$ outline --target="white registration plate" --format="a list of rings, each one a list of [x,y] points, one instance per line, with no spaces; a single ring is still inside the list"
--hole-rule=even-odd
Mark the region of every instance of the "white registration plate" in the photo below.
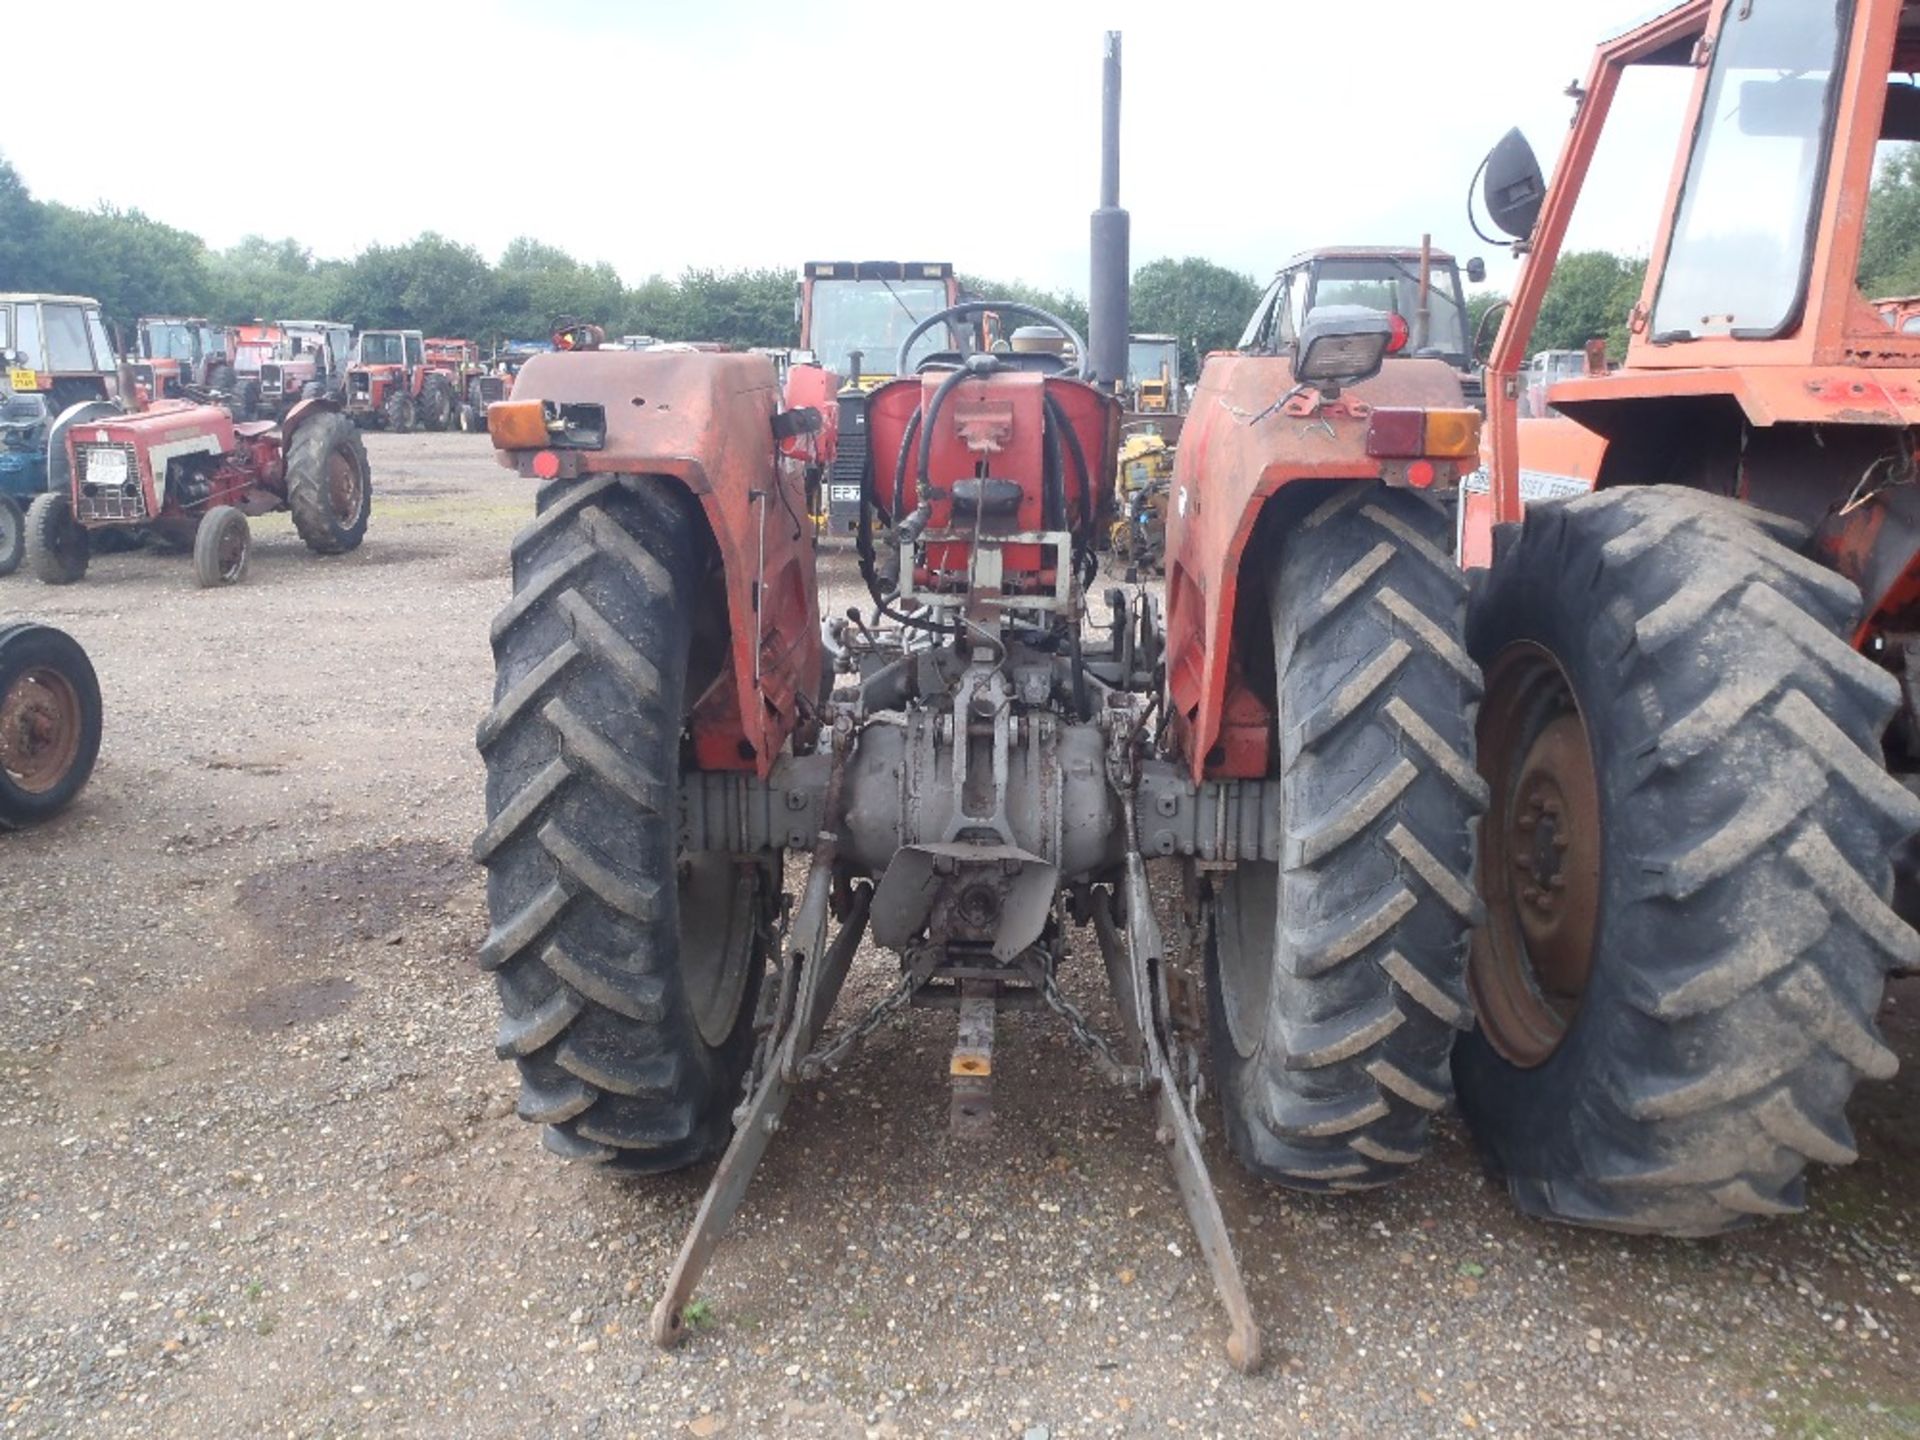
[[[124,485],[129,477],[128,455],[123,450],[100,448],[89,452],[84,474],[85,483],[113,486]]]
[[[848,485],[842,484],[829,486],[829,497],[831,502],[846,502],[857,503],[860,498],[860,487],[856,485]]]

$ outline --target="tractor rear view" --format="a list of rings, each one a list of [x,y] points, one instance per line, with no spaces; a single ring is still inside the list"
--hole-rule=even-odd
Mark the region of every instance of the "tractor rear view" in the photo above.
[[[1920,939],[1893,906],[1896,857],[1920,824],[1916,797],[1920,519],[1913,428],[1920,420],[1920,340],[1884,320],[1853,285],[1878,142],[1920,140],[1920,6],[1891,0],[1822,5],[1695,0],[1600,47],[1550,189],[1516,131],[1488,157],[1488,211],[1529,255],[1488,370],[1494,534],[1467,535],[1467,550],[1492,557],[1469,611],[1468,645],[1487,676],[1476,740],[1490,796],[1477,869],[1488,918],[1474,941],[1468,980],[1479,1024],[1455,1052],[1462,1109],[1524,1210],[1550,1219],[1678,1235],[1708,1234],[1803,1206],[1806,1164],[1855,1158],[1845,1107],[1856,1082],[1895,1070],[1874,1020],[1887,977],[1920,967]],[[1593,152],[1628,69],[1688,65],[1698,70],[1680,158],[1622,367],[1551,383],[1550,404],[1601,442],[1592,494],[1522,507],[1521,477],[1549,464],[1529,440],[1550,422],[1519,419],[1527,343]]]
[[[686,1307],[796,1086],[817,1083],[866,1035],[910,1007],[955,1015],[950,1124],[964,1138],[992,1125],[996,1016],[1015,1008],[1064,1024],[1095,1074],[1146,1099],[1228,1319],[1232,1363],[1257,1366],[1261,1342],[1199,1142],[1207,1050],[1233,1152],[1258,1173],[1311,1189],[1353,1189],[1393,1180],[1418,1158],[1449,1091],[1447,1051],[1464,1019],[1472,830],[1485,791],[1467,754],[1478,675],[1459,638],[1466,584],[1447,556],[1447,492],[1476,451],[1480,419],[1444,362],[1390,356],[1390,317],[1354,307],[1320,314],[1283,348],[1209,364],[1171,524],[1168,623],[1153,596],[1097,583],[1127,368],[1125,212],[1117,208],[1118,36],[1109,36],[1106,201],[1096,214],[1091,336],[1026,306],[989,300],[922,311],[882,362],[895,377],[870,393],[854,535],[869,603],[820,625],[805,485],[831,434],[834,377],[792,365],[782,394],[767,356],[596,351],[535,357],[487,419],[502,463],[541,482],[535,518],[513,543],[514,596],[494,621],[495,700],[477,735],[487,766],[487,824],[474,849],[487,868],[492,928],[479,957],[502,1002],[497,1051],[521,1070],[520,1112],[560,1156],[645,1174],[722,1158],[653,1319],[657,1342],[683,1338]],[[1071,350],[969,354],[939,346],[987,311],[1059,332]],[[895,961],[886,996],[829,1036],[827,1020],[866,936]],[[1150,861],[1185,893],[1185,925],[1167,929],[1147,883]],[[1076,964],[1099,955],[1113,1022],[1090,1020]],[[804,881],[788,893],[787,857],[804,861]]]

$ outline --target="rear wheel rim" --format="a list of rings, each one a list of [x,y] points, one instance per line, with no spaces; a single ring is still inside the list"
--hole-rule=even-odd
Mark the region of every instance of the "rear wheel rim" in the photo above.
[[[51,792],[71,770],[80,751],[83,727],[83,710],[77,690],[65,676],[50,667],[33,667],[18,675],[0,698],[0,767],[18,788],[35,796]]]
[[[1279,924],[1278,865],[1258,862],[1240,866],[1218,879],[1211,920],[1220,1009],[1234,1050],[1243,1059],[1250,1059],[1259,1049],[1265,1037]]]
[[[1559,1049],[1582,1007],[1591,978],[1601,894],[1602,818],[1590,736],[1565,672],[1551,652],[1533,642],[1517,642],[1504,648],[1486,670],[1486,688],[1478,723],[1479,754],[1491,796],[1481,838],[1479,876],[1488,921],[1474,936],[1468,978],[1476,1011],[1488,1041],[1508,1061],[1524,1068],[1539,1066]]]
[[[329,505],[339,524],[351,526],[358,517],[363,489],[358,466],[344,448],[336,448],[328,457],[326,476]]]
[[[701,1039],[711,1048],[720,1048],[733,1032],[753,970],[760,889],[755,872],[721,855],[684,856],[679,866],[678,897],[680,936],[680,969],[689,1008]]]

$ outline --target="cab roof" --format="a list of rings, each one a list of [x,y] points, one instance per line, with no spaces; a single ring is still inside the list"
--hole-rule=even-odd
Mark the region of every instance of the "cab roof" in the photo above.
[[[1317,260],[1338,259],[1385,259],[1418,263],[1421,253],[1419,246],[1378,246],[1350,245],[1322,247],[1300,252],[1291,258],[1281,267],[1281,271],[1290,270]],[[1453,254],[1431,246],[1427,252],[1430,263],[1434,265],[1452,265],[1456,263]]]
[[[91,297],[61,294],[34,292],[0,292],[0,303],[41,302],[70,303],[98,307],[99,301]]]

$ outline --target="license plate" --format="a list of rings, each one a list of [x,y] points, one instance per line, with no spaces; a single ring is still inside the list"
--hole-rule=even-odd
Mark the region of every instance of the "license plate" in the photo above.
[[[831,502],[845,502],[858,503],[860,496],[860,487],[856,485],[831,485],[829,489],[829,497]]]
[[[32,369],[10,367],[8,371],[8,383],[10,388],[16,392],[27,391],[36,391],[40,388],[38,374]]]
[[[89,452],[83,480],[89,484],[115,486],[124,485],[129,477],[128,458],[124,451],[108,449],[97,449]]]

